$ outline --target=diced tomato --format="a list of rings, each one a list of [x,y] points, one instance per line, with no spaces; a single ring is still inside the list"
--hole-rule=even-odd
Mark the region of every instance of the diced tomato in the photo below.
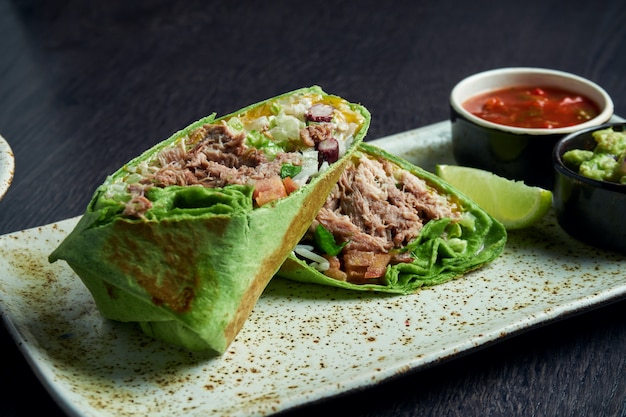
[[[385,274],[386,268],[389,263],[391,259],[391,255],[378,253],[379,254],[374,254],[373,261],[368,267],[364,277],[367,279],[374,278],[379,278]]]
[[[282,181],[287,194],[288,195],[292,193],[294,191],[298,189],[298,184],[290,177],[284,177]]]
[[[350,282],[368,282],[368,280],[378,279],[384,275],[387,266],[391,258],[391,255],[364,251],[351,251],[344,254],[344,259],[343,257],[346,273]]]
[[[340,281],[347,281],[347,274],[341,270],[341,264],[339,259],[337,256],[323,255],[329,262],[330,266],[328,270],[324,271],[324,274],[330,277]]]
[[[491,97],[487,99],[484,103],[482,107],[483,111],[489,111],[493,112],[498,111],[504,109],[504,103],[500,98],[496,96],[497,97]]]
[[[267,203],[287,196],[287,192],[282,180],[279,176],[268,178],[255,181],[255,189],[253,195],[255,201],[258,206],[262,206]]]
[[[546,95],[545,91],[543,89],[539,88],[534,88],[531,93],[531,94],[536,95],[542,96]]]

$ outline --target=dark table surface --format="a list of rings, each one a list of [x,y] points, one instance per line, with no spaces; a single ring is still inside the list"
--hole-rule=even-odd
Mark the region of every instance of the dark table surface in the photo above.
[[[16,168],[13,184],[0,204],[0,235],[81,215],[96,186],[126,161],[183,126],[214,111],[223,115],[251,103],[300,87],[318,84],[328,91],[368,106],[373,116],[368,139],[374,139],[448,119],[448,93],[460,78],[487,69],[510,66],[539,66],[572,72],[597,82],[613,96],[617,115],[626,115],[626,1],[466,1],[450,0],[402,2],[363,1],[306,2],[284,1],[164,1],[0,0],[0,131],[15,152]],[[498,416],[626,416],[626,300],[618,302],[532,330],[454,360],[355,392],[286,412],[283,416],[335,414],[338,409],[351,416],[444,416],[465,415]],[[5,327],[0,326],[0,345],[3,351],[0,384],[0,416],[11,416],[64,415],[30,369]]]

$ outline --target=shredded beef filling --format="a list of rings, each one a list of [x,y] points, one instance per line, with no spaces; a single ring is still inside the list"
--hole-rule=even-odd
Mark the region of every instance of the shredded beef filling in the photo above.
[[[193,132],[193,136],[199,135],[203,138],[190,150],[183,154],[177,149],[164,150],[159,158],[166,162],[156,173],[144,179],[142,183],[162,187],[177,185],[183,186],[192,185],[201,185],[212,188],[221,187],[232,184],[247,184],[255,180],[265,179],[279,175],[281,166],[286,163],[297,165],[301,163],[299,155],[292,153],[280,153],[270,162],[263,152],[253,147],[248,147],[244,145],[245,133],[233,134],[224,123],[218,125],[206,125]]]
[[[246,146],[244,133],[234,133],[223,123],[212,125],[205,125],[193,131],[190,135],[190,140],[197,145],[186,152],[179,147],[164,149],[157,157],[160,167],[156,172],[145,176],[140,182],[141,186],[129,186],[131,200],[127,203],[123,215],[131,217],[140,217],[151,207],[151,203],[143,194],[148,187],[156,187],[200,185],[212,188],[235,184],[250,184],[266,180],[266,184],[277,183],[281,185],[280,171],[283,164],[300,165],[302,161],[298,153],[281,152],[270,161],[261,150]]]
[[[377,283],[384,274],[388,263],[411,262],[410,253],[393,250],[402,248],[418,236],[425,223],[431,220],[447,217],[457,218],[459,213],[455,205],[429,188],[424,181],[407,171],[399,170],[391,161],[362,158],[358,166],[346,169],[310,229],[311,233],[319,223],[333,234],[337,243],[348,242],[336,259],[328,256],[331,267],[325,273],[334,278],[356,283]]]

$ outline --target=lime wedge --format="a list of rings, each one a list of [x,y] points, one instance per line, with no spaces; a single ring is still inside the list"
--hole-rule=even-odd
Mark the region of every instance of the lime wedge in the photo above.
[[[510,180],[481,169],[452,165],[436,165],[436,174],[473,200],[487,212],[502,223],[507,230],[521,229],[531,226],[545,216],[552,205],[552,192],[543,188],[527,185],[522,181]]]

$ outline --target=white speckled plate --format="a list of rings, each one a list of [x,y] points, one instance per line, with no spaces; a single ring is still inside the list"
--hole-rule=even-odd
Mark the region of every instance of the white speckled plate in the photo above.
[[[13,152],[8,143],[0,134],[0,200],[2,199],[8,190],[12,182],[14,174],[15,163],[14,156]]]
[[[353,389],[365,387],[410,370],[423,368],[548,322],[622,298],[626,295],[626,257],[585,246],[562,233],[551,212],[538,226],[511,233],[503,255],[489,265],[460,279],[407,296],[367,294],[276,279],[271,282],[238,336],[223,357],[213,358],[190,353],[147,338],[133,326],[103,320],[99,315],[86,288],[63,262],[48,264],[47,256],[75,225],[76,218],[0,237],[0,309],[12,335],[40,378],[65,411],[72,416],[146,416],[156,417],[197,416],[263,416]],[[430,170],[437,163],[452,163],[448,123],[443,122],[373,142]]]

